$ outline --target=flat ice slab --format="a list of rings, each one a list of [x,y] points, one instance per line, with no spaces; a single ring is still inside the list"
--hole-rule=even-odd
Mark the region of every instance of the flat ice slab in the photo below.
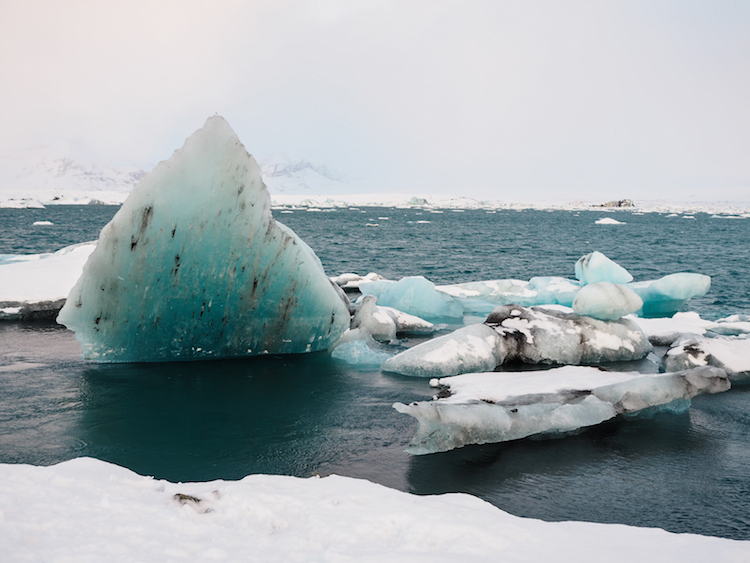
[[[663,361],[666,371],[675,371],[697,366],[714,366],[725,370],[733,382],[750,382],[750,335],[745,334],[737,337],[721,336],[711,337],[686,335],[677,340],[667,352]]]
[[[269,197],[257,164],[222,117],[214,116],[185,142],[183,147],[141,179],[117,214],[102,231],[96,250],[92,253],[57,320],[75,332],[87,359],[116,362],[206,359],[274,353],[299,353],[328,349],[349,326],[349,310],[326,275],[317,256],[298,236],[272,218]]]
[[[697,562],[747,560],[750,543],[688,534],[673,534],[660,529],[578,522],[549,522],[513,516],[469,494],[452,494],[419,496],[390,489],[367,481],[337,476],[304,479],[286,476],[251,475],[237,481],[173,483],[139,475],[116,465],[86,457],[47,467],[0,464],[0,504],[3,558],[8,561],[135,561],[161,563],[165,561],[260,561],[267,563],[298,561],[451,563],[458,561],[477,563],[504,561],[515,563],[553,561],[560,563],[659,561]]]
[[[62,307],[68,294],[80,276],[86,261],[96,246],[96,242],[92,242],[68,246],[54,253],[27,255],[0,255],[0,320],[12,320],[42,318],[54,318]]]
[[[411,454],[425,454],[445,451],[471,444],[504,442],[541,434],[560,435],[598,424],[621,414],[632,414],[648,409],[685,410],[689,404],[689,399],[698,394],[723,392],[731,388],[726,373],[719,368],[705,367],[673,373],[645,374],[634,372],[605,372],[593,367],[567,366],[543,371],[478,373],[431,380],[431,385],[442,389],[432,402],[394,403],[394,409],[418,419],[418,428],[407,449]]]

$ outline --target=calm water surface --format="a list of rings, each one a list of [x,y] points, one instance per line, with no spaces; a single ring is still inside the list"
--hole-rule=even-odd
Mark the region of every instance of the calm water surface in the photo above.
[[[565,439],[467,447],[445,453],[414,457],[403,452],[416,422],[390,408],[394,401],[424,400],[432,395],[427,381],[349,368],[323,354],[195,363],[101,365],[80,361],[80,350],[71,332],[52,324],[0,323],[0,462],[49,464],[80,456],[92,456],[126,466],[138,472],[172,480],[234,479],[257,472],[303,476],[334,473],[363,478],[419,494],[462,491],[474,494],[514,514],[552,520],[582,520],[662,527],[666,529],[750,540],[750,388],[739,387],[723,395],[697,397],[688,413],[612,422]],[[720,219],[698,214],[694,220],[660,215],[613,214],[626,225],[594,225],[601,212],[481,211],[431,213],[427,211],[383,208],[275,214],[314,247],[329,274],[376,271],[387,277],[421,274],[438,283],[510,277],[525,279],[535,275],[572,275],[575,259],[597,249],[623,265],[639,280],[679,271],[703,272],[713,277],[712,291],[688,307],[710,318],[750,311],[749,220]],[[0,254],[52,251],[71,243],[94,239],[116,207],[61,207],[42,210],[0,210]],[[33,227],[36,220],[51,220],[54,227]]]

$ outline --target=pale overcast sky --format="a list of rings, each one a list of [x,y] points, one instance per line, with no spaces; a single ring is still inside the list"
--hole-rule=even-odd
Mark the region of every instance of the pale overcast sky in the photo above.
[[[0,3],[0,153],[35,144],[71,142],[101,162],[149,167],[166,158],[214,112],[226,117],[250,152],[259,156],[285,154],[324,164],[377,191],[452,193],[508,200],[697,197],[750,200],[750,4],[747,0],[611,1],[359,1],[103,0],[26,0]]]

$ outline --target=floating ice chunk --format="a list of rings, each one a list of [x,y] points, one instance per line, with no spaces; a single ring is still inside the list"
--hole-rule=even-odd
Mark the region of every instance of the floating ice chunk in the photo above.
[[[355,312],[350,325],[352,329],[359,328],[368,332],[375,340],[384,341],[390,341],[396,339],[397,327],[396,322],[393,317],[386,312],[381,310],[376,303],[378,298],[372,295],[366,295],[359,304]]]
[[[383,307],[376,305],[377,297],[370,295],[364,295],[359,301],[350,325],[352,329],[359,328],[367,331],[374,339],[382,341],[392,341],[398,334],[407,335],[419,335],[430,334],[437,330],[434,324],[413,315],[408,314],[391,307]]]
[[[502,337],[492,328],[484,324],[476,324],[460,328],[450,334],[438,337],[408,349],[390,358],[383,363],[382,369],[389,372],[418,377],[431,377],[464,373],[475,371],[491,371],[498,365],[502,364],[506,354]]]
[[[359,281],[357,289],[364,295],[372,295],[379,297],[390,287],[397,283],[393,280],[381,279],[377,279],[370,281]]]
[[[431,381],[431,385],[441,387],[441,393],[432,402],[394,403],[394,409],[418,419],[418,427],[406,451],[417,455],[451,450],[466,445],[509,441],[541,434],[560,435],[598,424],[621,414],[634,414],[646,409],[685,410],[693,396],[703,393],[716,393],[728,390],[731,384],[723,370],[707,367],[666,374],[642,374],[634,372],[606,372],[590,367],[568,366],[544,371],[503,372],[460,375]]]
[[[88,242],[66,247],[54,253],[30,255],[4,255],[0,261],[0,308],[6,310],[0,319],[5,320],[36,319],[54,319],[63,305],[68,294],[80,276],[85,263],[96,246],[95,242]]]
[[[422,377],[453,375],[475,371],[489,371],[504,363],[515,361],[533,364],[567,364],[576,365],[642,359],[653,349],[642,331],[633,322],[624,319],[607,322],[541,307],[526,308],[514,305],[497,307],[483,324],[464,327],[449,334],[412,347],[387,360],[382,366],[383,370],[406,375]]]
[[[424,335],[434,333],[438,328],[432,323],[414,315],[408,314],[391,307],[385,307],[379,306],[380,310],[385,312],[393,318],[396,324],[396,330],[397,334],[412,335]]]
[[[580,258],[575,265],[575,277],[583,284],[602,282],[609,282],[622,284],[633,281],[633,276],[624,268],[610,259],[600,252],[595,251]]]
[[[595,221],[595,224],[604,225],[612,225],[627,224],[624,222],[622,222],[612,218],[606,217],[605,218],[601,218]]]
[[[378,367],[391,356],[388,353],[375,350],[368,344],[366,340],[359,339],[343,343],[337,346],[332,353],[332,358],[341,360],[351,365],[366,367]]]
[[[676,313],[670,318],[654,318],[650,319],[629,315],[627,318],[639,326],[652,344],[656,346],[669,346],[682,335],[704,335],[708,329],[713,331],[717,323],[703,319],[695,312]]]
[[[259,168],[225,120],[216,115],[186,141],[184,146],[142,179],[110,223],[103,229],[96,249],[91,255],[57,320],[76,332],[86,358],[101,361],[153,361],[244,356],[265,353],[296,353],[328,349],[349,326],[350,313],[324,272],[317,255],[290,230],[271,217],[269,195],[261,179]]]
[[[513,279],[480,281],[457,284],[436,286],[438,290],[459,300],[463,306],[465,311],[470,313],[488,315],[496,305],[511,304],[517,304],[527,306],[542,304],[558,304],[570,306],[581,285],[574,280],[552,276],[541,276],[532,278],[527,282]]]
[[[516,347],[514,351],[509,350],[506,361],[519,360],[525,363],[540,364],[591,365],[608,362],[637,360],[645,357],[653,348],[637,325],[625,319],[614,321],[603,321],[546,307],[519,308],[512,306],[498,306],[484,322],[503,335],[506,341],[515,343]]]
[[[580,290],[582,284],[570,279],[553,276],[541,276],[537,277],[532,277],[529,281],[529,288],[536,291],[536,297],[535,304],[540,305],[563,305],[569,307],[573,304],[575,297]],[[497,304],[511,304],[506,302]]]
[[[627,314],[633,313],[641,309],[643,302],[637,294],[623,285],[609,282],[598,282],[585,285],[577,294],[572,305],[573,311],[578,314],[601,320],[616,320]]]
[[[502,280],[494,280],[470,282],[457,284],[436,286],[437,290],[458,300],[464,308],[464,312],[485,317],[499,304],[518,303],[524,305],[531,305],[538,302],[538,292],[528,282],[514,279],[506,279]]]
[[[378,281],[360,284],[360,290],[364,294],[373,294],[378,296],[378,305],[392,307],[398,310],[430,321],[435,320],[462,319],[464,310],[460,302],[442,292],[437,290],[435,284],[421,276],[403,278],[397,282]]]
[[[648,317],[671,316],[680,309],[688,299],[705,295],[710,290],[711,278],[705,275],[693,273],[675,273],[663,277],[659,279],[640,282],[633,282],[626,285],[641,297],[644,304],[639,316]]]
[[[685,336],[677,340],[667,352],[663,360],[666,372],[677,371],[697,366],[713,366],[725,370],[732,382],[750,382],[750,337],[744,335],[740,337],[719,336],[712,338],[701,336]]]
[[[21,199],[14,199],[0,200],[0,208],[21,209],[45,209],[45,207],[42,203],[35,199],[31,198],[25,198]]]
[[[361,283],[381,280],[385,279],[381,275],[371,272],[364,276],[361,276],[355,273],[345,273],[338,276],[334,276],[329,279],[346,291],[354,291],[358,290]]]
[[[714,325],[710,329],[712,333],[730,336],[735,336],[750,333],[750,315],[746,315],[732,315],[722,319],[718,319]]]

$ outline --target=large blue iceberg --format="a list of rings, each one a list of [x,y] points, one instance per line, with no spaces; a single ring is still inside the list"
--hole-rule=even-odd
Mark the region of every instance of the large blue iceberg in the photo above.
[[[57,320],[75,332],[87,359],[106,362],[160,361],[234,357],[271,353],[299,353],[328,349],[348,327],[350,318],[347,306],[329,281],[315,252],[289,229],[272,219],[269,196],[261,178],[259,166],[224,119],[216,115],[186,141],[185,145],[141,180],[111,222],[103,229],[97,245]]]

